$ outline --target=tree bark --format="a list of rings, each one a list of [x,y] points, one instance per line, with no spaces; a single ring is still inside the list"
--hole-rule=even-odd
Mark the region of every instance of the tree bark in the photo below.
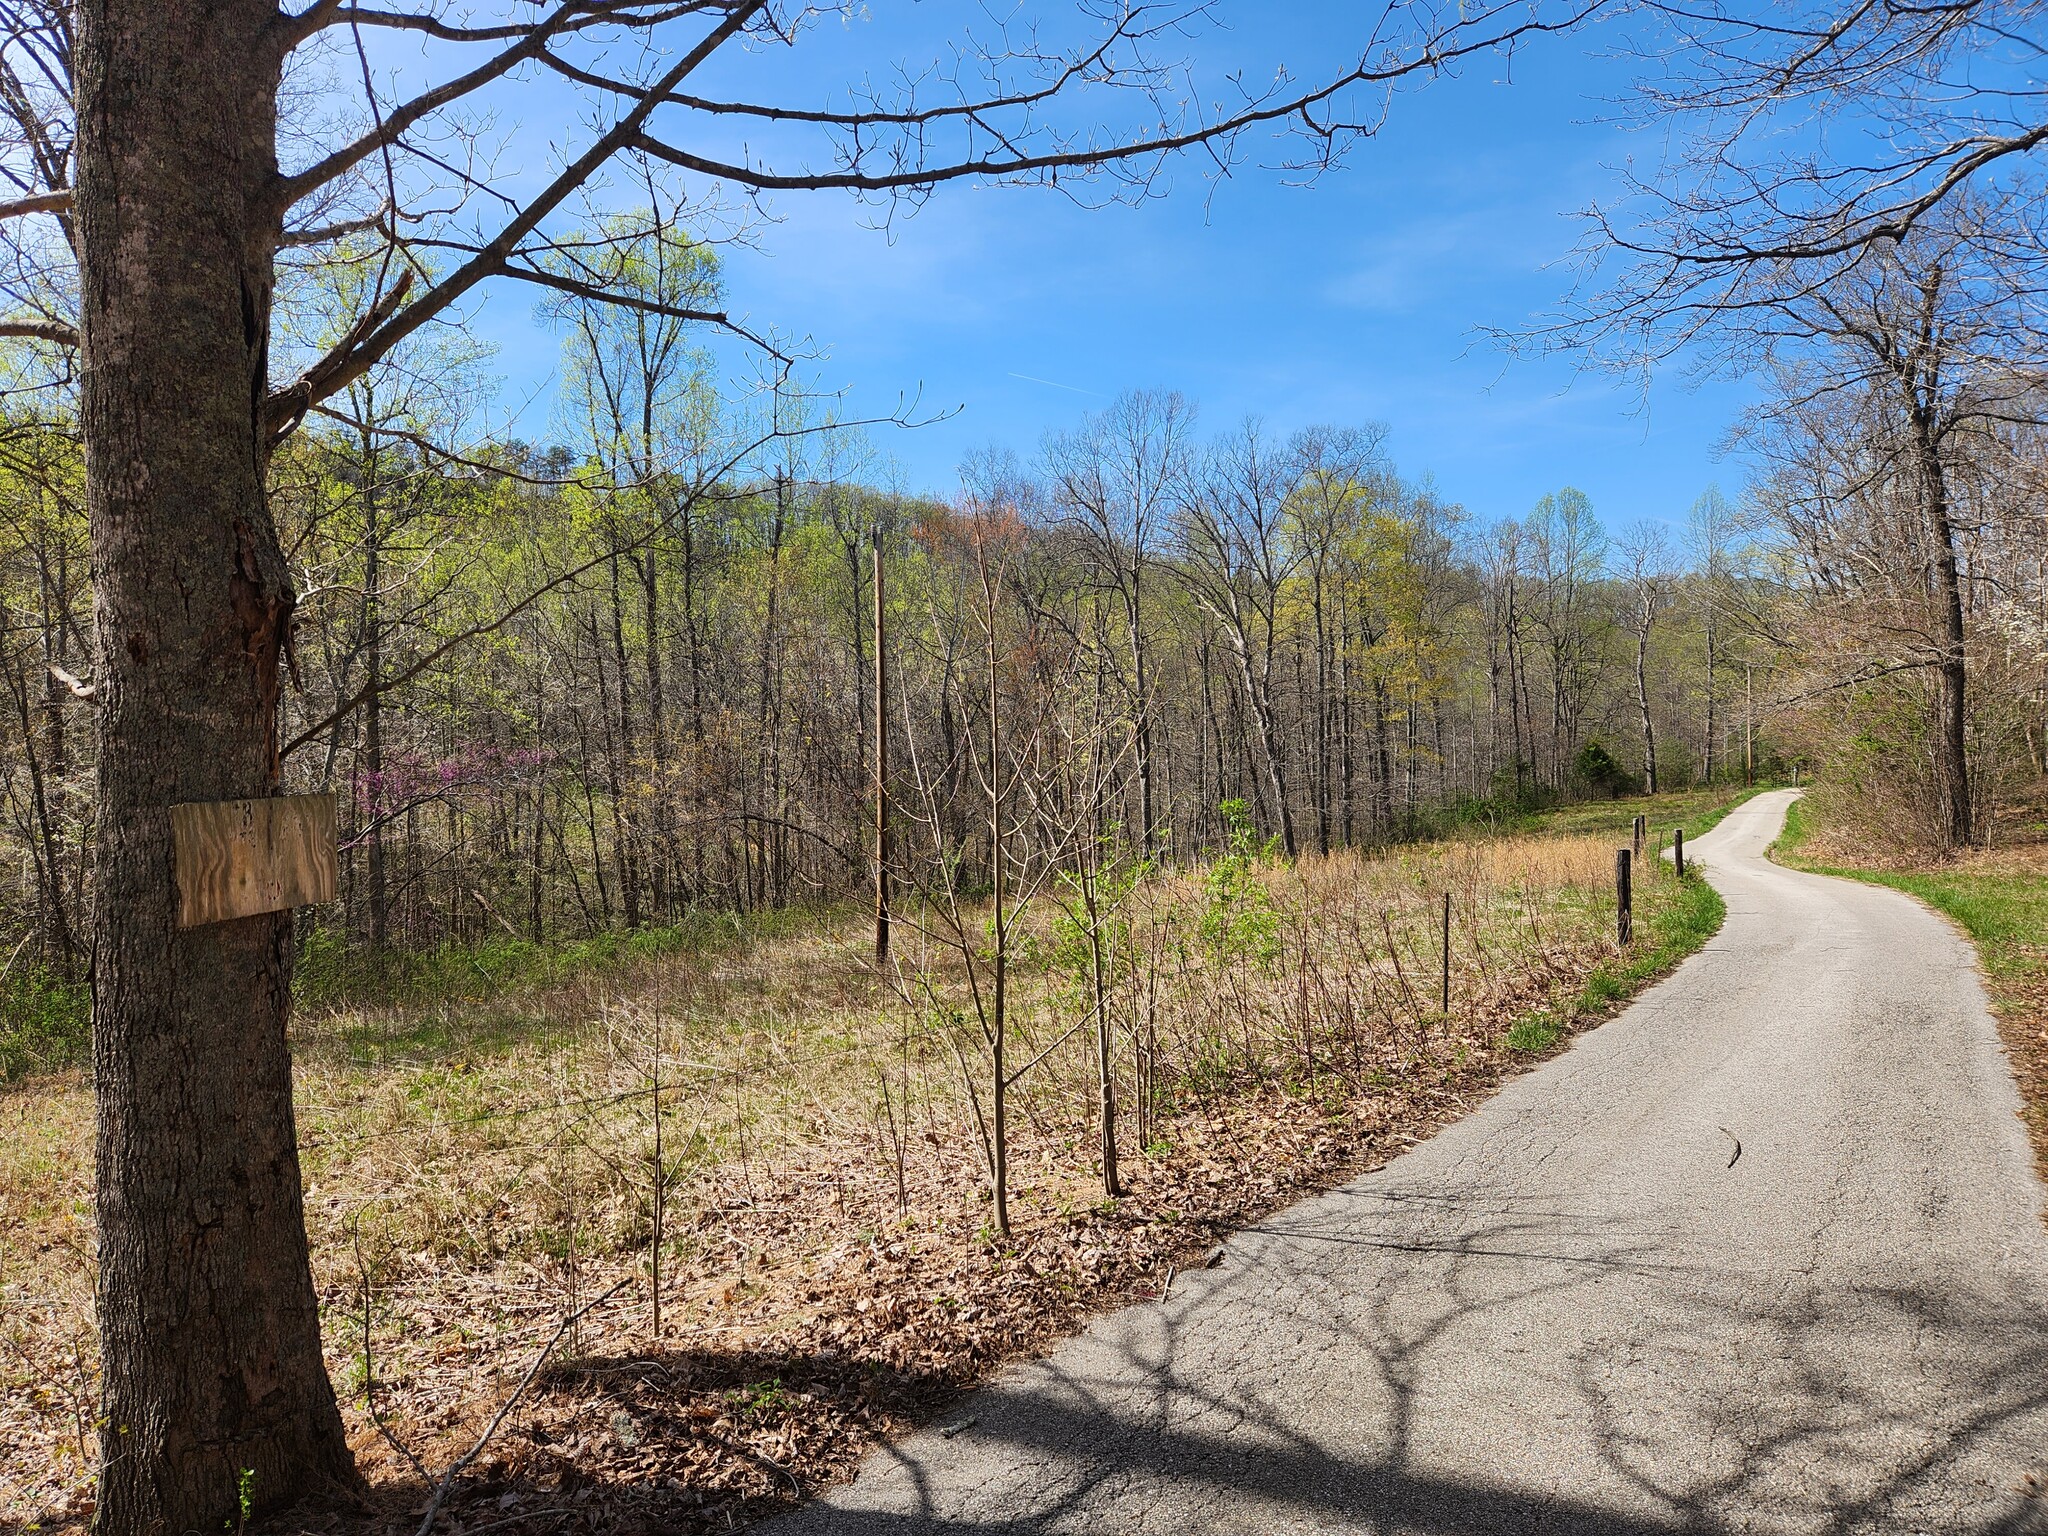
[[[282,55],[275,7],[252,0],[82,0],[79,38],[77,216],[81,239],[82,409],[100,653],[94,1000],[104,1424],[97,1524],[104,1536],[216,1530],[236,1524],[243,1485],[259,1509],[356,1478],[324,1362],[303,1217],[287,1042],[292,918],[287,912],[180,930],[169,811],[172,804],[270,795],[277,788],[279,672],[295,600],[266,501],[264,420],[273,257],[281,226],[274,145]]]

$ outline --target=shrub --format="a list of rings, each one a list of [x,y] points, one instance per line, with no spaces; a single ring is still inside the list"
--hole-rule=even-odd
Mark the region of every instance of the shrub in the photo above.
[[[1579,750],[1573,762],[1571,776],[1574,783],[1584,794],[1600,793],[1614,799],[1635,789],[1635,778],[1616,761],[1602,743],[1596,739],[1587,741]]]

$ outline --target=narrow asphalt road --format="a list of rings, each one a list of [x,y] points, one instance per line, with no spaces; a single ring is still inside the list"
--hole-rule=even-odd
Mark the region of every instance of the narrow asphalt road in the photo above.
[[[875,1455],[857,1482],[774,1527],[780,1536],[829,1533],[1132,1532],[1580,1533],[1625,1536],[1686,1532],[2048,1532],[2048,1497],[2032,1498],[2028,1475],[2048,1476],[2048,1246],[2013,1087],[1967,946],[1943,921],[1894,892],[1788,872],[1763,859],[1791,795],[1772,792],[1733,813],[1695,849],[1729,906],[1726,927],[1705,950],[1623,1013],[1456,1125],[1387,1167],[1233,1238],[1221,1267],[1176,1281],[1170,1301],[1108,1315],[1045,1361],[1013,1370],[959,1408],[953,1439],[927,1432]]]

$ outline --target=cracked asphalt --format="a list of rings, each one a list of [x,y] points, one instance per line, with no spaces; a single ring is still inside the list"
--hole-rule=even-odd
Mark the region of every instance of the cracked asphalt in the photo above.
[[[2048,1533],[2030,1476],[2048,1476],[2048,1245],[2016,1095],[1966,942],[1941,919],[1896,892],[1790,872],[1763,859],[1792,795],[1756,797],[1691,849],[1728,902],[1727,924],[1707,948],[1616,1018],[1508,1087],[1473,1115],[1385,1167],[1232,1238],[1220,1267],[1176,1279],[1169,1300],[1105,1316],[1046,1360],[1012,1370],[951,1414],[952,1438],[930,1431],[876,1453],[857,1481],[774,1526],[779,1536],[832,1533],[1127,1532],[1579,1533],[1632,1536],[1685,1532]]]

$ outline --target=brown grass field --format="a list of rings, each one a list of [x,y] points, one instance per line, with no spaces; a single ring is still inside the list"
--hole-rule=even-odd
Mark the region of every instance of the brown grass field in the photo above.
[[[468,1529],[725,1530],[848,1474],[866,1448],[928,1417],[1004,1361],[1040,1350],[1104,1306],[1155,1296],[1230,1229],[1423,1138],[1701,942],[1719,919],[1712,892],[1653,863],[1637,883],[1637,941],[1624,953],[1613,940],[1613,851],[1638,803],[1616,802],[1561,818],[1565,830],[1246,865],[1236,886],[1201,868],[1140,880],[1123,909],[1112,1030],[1125,1196],[1105,1198],[1097,1156],[1095,1028],[1048,895],[1023,915],[1009,1060],[1034,1063],[1011,1092],[1012,1235],[994,1233],[983,1149],[987,1065],[959,953],[909,925],[888,971],[869,960],[867,914],[839,908],[535,983],[406,992],[302,1008],[295,1038],[307,1209],[333,1376],[375,1496],[368,1512],[326,1512],[298,1524],[410,1530],[441,1472],[471,1446],[551,1341],[546,1366],[456,1487],[449,1508]],[[0,1528],[63,1527],[90,1514],[96,1406],[89,1085],[74,1073],[0,1091]],[[1685,815],[1693,832],[1728,796],[1663,796],[1650,810],[1661,833]],[[1452,1009],[1437,1006],[1444,892],[1453,902]]]

